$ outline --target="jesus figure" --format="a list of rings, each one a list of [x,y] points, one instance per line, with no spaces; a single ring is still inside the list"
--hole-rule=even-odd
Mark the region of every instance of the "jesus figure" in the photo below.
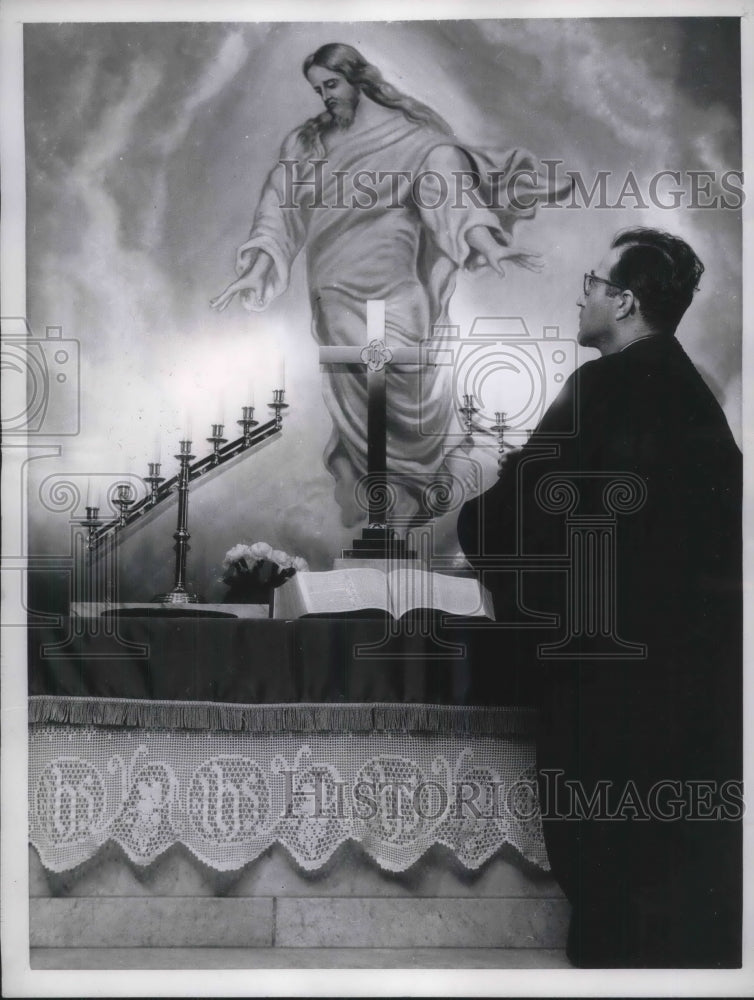
[[[323,46],[304,60],[303,74],[325,105],[325,111],[293,131],[284,141],[279,158],[264,186],[249,238],[237,251],[237,279],[210,303],[215,310],[224,310],[237,293],[247,308],[261,311],[287,288],[292,263],[303,246],[307,248],[307,273],[315,339],[322,345],[353,346],[366,344],[366,300],[386,300],[385,339],[388,346],[415,346],[448,321],[448,307],[459,268],[489,267],[502,277],[507,263],[537,271],[542,265],[538,254],[510,245],[513,222],[533,215],[537,199],[560,194],[544,189],[531,155],[514,149],[496,160],[459,142],[448,125],[429,107],[399,92],[352,46],[334,43]],[[442,466],[454,409],[449,366],[426,368],[393,365],[387,382],[387,469],[397,497],[392,513],[409,518],[420,506],[422,493]],[[367,472],[367,388],[365,374],[326,374],[323,394],[334,427],[323,458],[333,478],[343,524],[350,527],[366,515],[356,502],[356,484]]]

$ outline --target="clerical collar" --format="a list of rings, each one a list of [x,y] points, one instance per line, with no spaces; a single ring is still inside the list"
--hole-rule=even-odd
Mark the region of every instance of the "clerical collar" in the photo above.
[[[620,349],[619,354],[626,350],[630,348],[635,344],[655,337],[659,335],[652,333],[635,339]]]

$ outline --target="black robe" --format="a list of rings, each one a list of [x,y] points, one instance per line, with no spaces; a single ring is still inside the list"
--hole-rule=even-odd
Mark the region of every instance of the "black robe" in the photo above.
[[[517,622],[542,612],[556,612],[559,628],[501,629],[502,663],[516,658],[536,671],[540,695],[540,727],[537,756],[545,836],[552,868],[573,908],[567,953],[574,963],[585,967],[736,967],[740,965],[742,716],[741,456],[718,403],[675,338],[656,336],[635,342],[621,352],[586,363],[573,374],[531,438],[490,491],[464,506],[459,519],[459,538],[472,563],[480,567],[494,596],[498,621]],[[610,478],[627,479],[646,490],[628,504],[634,509],[613,516],[614,630],[618,639],[647,647],[643,656],[593,656],[594,642],[581,635],[570,659],[547,660],[541,645],[558,641],[567,618],[568,592],[562,557],[569,549],[566,513],[554,511],[541,489],[552,475],[574,482],[580,499],[569,515],[605,512],[605,487]],[[503,554],[554,560],[552,572],[526,571],[515,585],[512,572],[489,570],[489,557]],[[607,782],[607,797],[591,816],[585,802],[600,782]],[[604,581],[593,579],[591,597],[601,597]],[[580,804],[567,782],[580,782]]]

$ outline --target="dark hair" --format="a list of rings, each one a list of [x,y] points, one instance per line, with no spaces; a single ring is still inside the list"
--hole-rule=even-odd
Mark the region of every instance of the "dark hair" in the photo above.
[[[684,240],[661,231],[648,228],[633,228],[619,232],[613,240],[611,246],[625,248],[609,274],[610,280],[623,288],[632,290],[638,300],[640,312],[647,324],[657,333],[673,335],[683,315],[690,304],[704,270],[704,266],[692,249]]]
[[[367,62],[353,46],[340,43],[327,43],[305,58],[302,69],[305,76],[313,65],[331,70],[343,76],[351,86],[357,87],[372,100],[385,107],[401,111],[409,120],[418,124],[429,125],[447,134],[452,134],[450,127],[439,115],[426,105],[404,94],[385,81],[377,67]],[[297,139],[307,148],[318,145],[321,133],[332,126],[330,114],[326,112],[308,120],[299,130]]]

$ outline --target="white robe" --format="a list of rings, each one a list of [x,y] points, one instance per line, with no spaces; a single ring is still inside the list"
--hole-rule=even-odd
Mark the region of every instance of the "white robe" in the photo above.
[[[452,137],[432,127],[414,124],[398,111],[380,124],[348,134],[320,169],[319,208],[311,187],[290,185],[292,167],[279,162],[267,178],[248,241],[238,250],[237,269],[243,274],[259,249],[269,254],[273,262],[262,297],[262,309],[287,288],[292,262],[304,245],[307,249],[307,271],[315,339],[322,345],[366,345],[366,300],[383,299],[386,303],[386,342],[388,346],[416,346],[449,322],[447,310],[458,269],[476,263],[465,234],[475,226],[486,226],[499,242],[507,244],[513,221],[533,214],[533,209],[515,209],[499,198],[495,212],[476,203],[481,197],[456,196],[455,171],[480,171],[502,162],[507,170],[533,164],[528,154],[513,151],[496,160],[457,144]],[[390,367],[387,384],[387,471],[398,492],[392,514],[406,516],[415,510],[422,492],[430,487],[443,460],[443,449],[458,401],[453,398],[452,365]],[[333,477],[344,524],[353,524],[365,514],[363,496],[357,501],[357,485],[367,472],[367,391],[365,370],[327,372],[324,377],[324,396],[334,427],[323,458]],[[284,143],[279,161],[296,159],[295,180],[311,182],[315,178],[314,155],[302,153],[295,132]],[[375,197],[358,190],[358,171],[374,171],[366,180]],[[418,198],[411,180],[424,173]],[[408,171],[411,178],[395,179],[397,171]],[[347,207],[355,200],[369,207]]]

